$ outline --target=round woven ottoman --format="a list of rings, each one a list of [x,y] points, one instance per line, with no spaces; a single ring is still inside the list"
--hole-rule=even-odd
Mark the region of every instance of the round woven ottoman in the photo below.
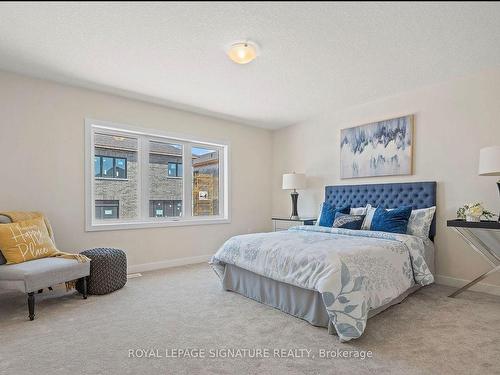
[[[91,259],[90,266],[90,275],[87,279],[87,293],[93,295],[98,295],[107,294],[122,288],[127,283],[127,264],[126,255],[122,250],[110,248],[96,248],[94,249],[86,250],[80,253]],[[75,288],[80,292],[83,292],[83,283],[79,280]]]

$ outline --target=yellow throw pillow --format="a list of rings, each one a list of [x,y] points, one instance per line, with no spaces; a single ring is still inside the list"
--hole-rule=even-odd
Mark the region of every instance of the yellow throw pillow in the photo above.
[[[0,224],[0,249],[8,264],[14,264],[36,259],[49,257],[59,252],[55,247],[48,233],[45,223],[41,217],[34,219],[7,224]]]

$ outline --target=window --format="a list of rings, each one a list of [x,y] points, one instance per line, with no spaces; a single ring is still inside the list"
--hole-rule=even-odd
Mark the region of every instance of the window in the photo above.
[[[117,178],[126,178],[126,159],[122,158],[114,158],[115,164],[114,176]]]
[[[100,220],[111,219],[119,219],[119,201],[115,200],[95,200],[95,215],[96,219],[102,219]]]
[[[127,179],[127,159],[109,156],[103,156],[99,155],[94,157],[94,165],[95,177],[112,178],[116,178]]]
[[[99,177],[102,176],[102,158],[100,157],[95,157],[94,160],[94,175],[95,177]]]
[[[168,176],[171,177],[182,177],[182,163],[170,162],[168,162]]]
[[[219,210],[219,155],[218,150],[201,147],[192,147],[192,166],[193,176],[192,180],[193,204],[193,216],[204,216],[217,215]]]
[[[181,216],[182,210],[182,201],[178,200],[151,200],[150,203],[150,212],[149,217],[168,217]]]
[[[94,120],[86,120],[86,230],[121,229],[156,226],[189,225],[208,223],[224,223],[229,221],[228,182],[228,144],[200,139],[192,140],[170,135],[161,131],[153,131],[129,126],[112,124]]]
[[[177,166],[182,164],[184,147],[181,143],[168,142],[155,140],[147,142],[149,146],[148,181],[149,189],[149,194],[148,198],[150,203],[149,214],[149,218],[168,217],[178,217],[182,216],[182,206],[184,191],[184,184],[182,178],[171,178],[173,177],[182,177],[182,173],[177,176]],[[174,201],[180,209],[174,211],[174,205]],[[170,173],[173,168],[173,174]],[[169,172],[165,173],[166,169]],[[154,209],[152,207],[153,203]]]
[[[140,220],[139,201],[139,177],[137,170],[139,142],[139,138],[133,135],[102,131],[95,131],[93,135],[94,170],[93,172],[94,180],[92,186],[93,201],[108,202],[116,202],[116,206],[119,206],[119,215],[114,213],[110,216],[98,213],[103,210],[96,205],[94,219],[96,223],[104,221],[110,222],[113,218],[115,222],[120,221]]]

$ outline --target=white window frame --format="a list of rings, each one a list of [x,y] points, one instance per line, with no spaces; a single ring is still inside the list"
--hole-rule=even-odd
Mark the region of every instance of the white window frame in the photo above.
[[[204,138],[176,134],[159,130],[87,118],[85,123],[85,231],[97,231],[163,227],[230,223],[230,188],[229,174],[230,158],[229,152],[230,148],[229,142]],[[95,219],[94,189],[95,185],[94,170],[94,159],[95,153],[94,136],[96,132],[119,134],[126,136],[139,136],[138,141],[139,142],[137,155],[139,168],[138,193],[138,201],[139,209],[138,218],[126,221],[122,219],[103,222]],[[143,157],[149,154],[149,140],[173,143],[172,141],[183,146],[183,192],[182,217],[165,217],[161,218],[149,217],[149,199],[148,194],[141,194],[149,191],[149,180],[146,172],[150,158]],[[191,150],[193,146],[206,147],[219,151],[219,215],[205,216],[192,216],[192,173]]]

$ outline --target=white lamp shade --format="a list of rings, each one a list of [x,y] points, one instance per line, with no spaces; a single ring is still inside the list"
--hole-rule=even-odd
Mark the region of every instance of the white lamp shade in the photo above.
[[[500,176],[500,146],[493,146],[489,147],[481,148],[480,152],[479,171],[479,175],[484,176]]]
[[[306,178],[305,174],[297,173],[292,173],[290,174],[283,174],[282,190],[283,189],[304,189],[306,186]]]

